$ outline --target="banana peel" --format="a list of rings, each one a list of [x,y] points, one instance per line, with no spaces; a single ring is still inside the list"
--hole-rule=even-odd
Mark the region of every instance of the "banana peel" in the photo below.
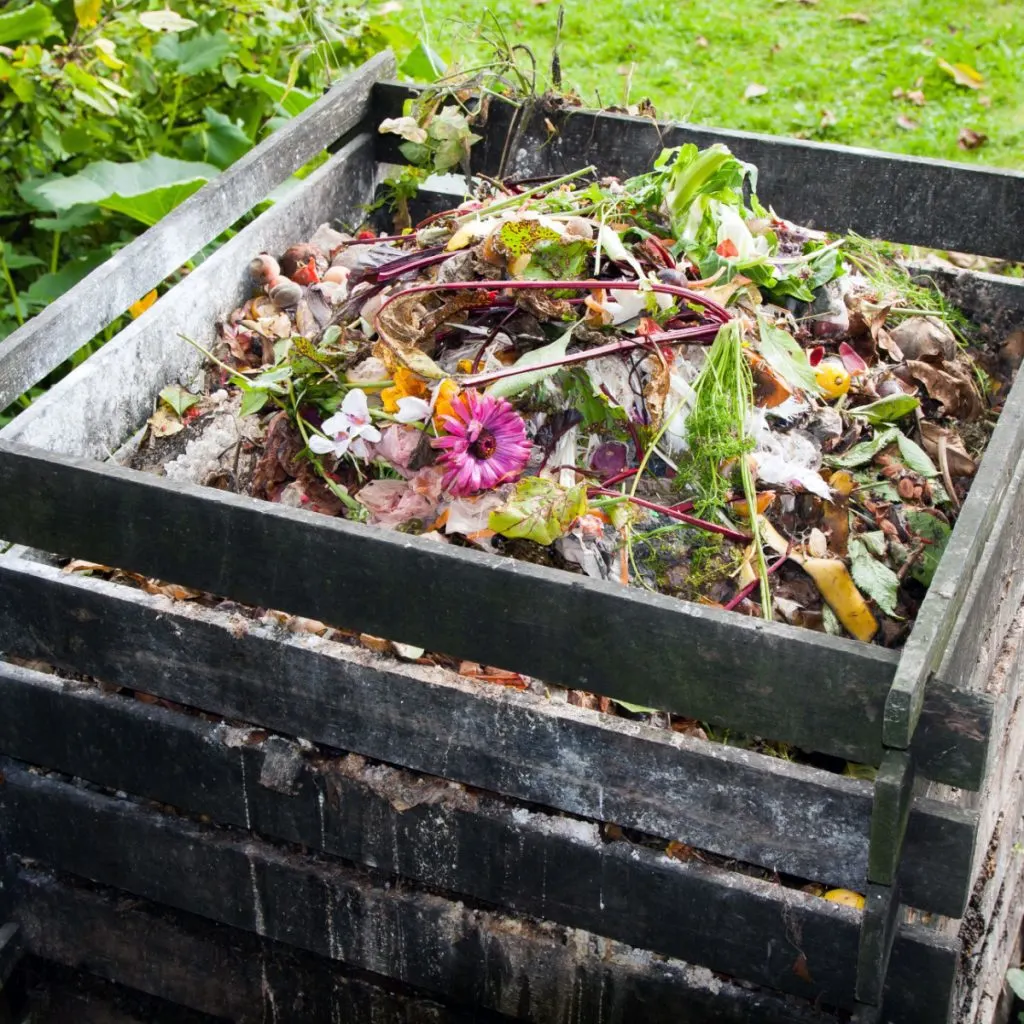
[[[845,629],[858,640],[869,642],[877,633],[879,626],[867,603],[857,588],[844,562],[840,559],[809,557],[799,549],[791,547],[786,540],[763,516],[759,521],[763,542],[780,554],[786,554],[811,577],[825,601],[831,608]]]

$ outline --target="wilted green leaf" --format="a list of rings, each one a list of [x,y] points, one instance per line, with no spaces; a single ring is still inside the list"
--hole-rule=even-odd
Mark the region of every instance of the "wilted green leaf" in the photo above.
[[[910,413],[920,405],[920,401],[916,396],[899,394],[885,397],[872,403],[849,410],[850,414],[864,418],[874,425],[894,422]]]
[[[930,585],[941,558],[945,551],[952,529],[939,518],[923,510],[911,510],[906,513],[907,524],[911,532],[922,541],[927,542],[921,554],[911,568],[911,575],[925,585]]]
[[[575,519],[584,513],[587,505],[586,484],[581,484],[566,490],[553,481],[537,477],[529,477],[519,481],[513,494],[503,507],[492,512],[489,517],[489,528],[506,537],[528,539],[547,546],[565,533]]]
[[[865,544],[858,539],[851,537],[848,547],[852,577],[858,588],[875,602],[882,611],[890,615],[894,614],[898,600],[899,579],[896,573],[887,565],[872,555]]]
[[[573,323],[559,338],[547,345],[530,351],[521,356],[511,368],[519,372],[496,381],[487,388],[487,392],[496,397],[507,397],[517,394],[557,373],[559,368],[555,367],[533,370],[529,368],[559,359],[566,354],[567,348],[577,324]]]
[[[928,455],[921,447],[901,432],[897,431],[897,441],[902,460],[909,469],[923,476],[930,477],[938,477],[938,471]]]
[[[899,432],[894,428],[889,428],[884,430],[877,431],[872,439],[855,445],[842,455],[829,457],[825,460],[832,466],[849,469],[863,465],[871,461],[875,455],[894,442]]]
[[[573,280],[582,278],[595,242],[582,238],[568,240],[540,241],[533,248],[530,261],[521,276],[526,279],[561,280]],[[556,298],[560,293],[556,291],[552,293]]]
[[[160,399],[164,402],[180,417],[190,408],[199,402],[199,397],[177,385],[162,389],[159,394]]]
[[[819,394],[820,390],[814,370],[810,365],[806,354],[797,341],[785,330],[772,325],[763,317],[759,315],[758,320],[760,341],[758,351],[768,364],[789,384],[814,394]]]
[[[617,704],[631,713],[638,714],[656,714],[658,709],[635,704],[615,698],[610,698]]]

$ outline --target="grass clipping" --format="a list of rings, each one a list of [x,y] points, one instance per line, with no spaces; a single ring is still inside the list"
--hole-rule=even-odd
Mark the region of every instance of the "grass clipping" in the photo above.
[[[757,575],[759,580],[762,615],[769,622],[772,618],[772,600],[757,510],[756,491],[748,456],[755,444],[746,430],[753,404],[753,380],[749,364],[744,353],[741,327],[736,319],[722,327],[708,353],[705,364],[694,385],[695,401],[687,422],[688,445],[692,454],[694,480],[700,496],[696,505],[700,515],[707,517],[719,513],[724,506],[730,489],[727,475],[733,466],[740,478],[747,509]]]

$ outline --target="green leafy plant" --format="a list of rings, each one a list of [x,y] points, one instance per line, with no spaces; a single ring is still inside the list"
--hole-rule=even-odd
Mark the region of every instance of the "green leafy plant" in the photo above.
[[[364,6],[329,0],[315,4],[310,0],[216,0],[200,5],[147,0],[55,0],[49,3],[12,0],[0,15],[0,234],[0,340],[260,141],[265,135],[306,108],[344,70],[389,45],[404,53],[417,43],[400,25],[372,15]]]

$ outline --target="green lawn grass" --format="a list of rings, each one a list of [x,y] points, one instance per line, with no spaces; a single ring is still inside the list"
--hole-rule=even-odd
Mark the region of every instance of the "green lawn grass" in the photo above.
[[[560,52],[564,86],[575,88],[587,105],[633,103],[649,95],[661,117],[1006,167],[1024,167],[1024,0],[816,0],[567,0]],[[468,62],[486,52],[479,25],[494,35],[488,12],[501,24],[508,40],[528,44],[542,69],[541,84],[547,87],[558,6],[556,0],[467,4],[458,0],[406,0],[399,16],[410,28],[417,22],[431,44],[447,55]],[[939,65],[940,58],[952,65],[962,62],[982,74],[984,86],[976,90],[956,83]],[[957,145],[963,127],[987,136],[987,141],[971,151]],[[897,90],[923,93],[924,105],[892,96]],[[751,83],[768,88],[762,96],[743,98]]]

